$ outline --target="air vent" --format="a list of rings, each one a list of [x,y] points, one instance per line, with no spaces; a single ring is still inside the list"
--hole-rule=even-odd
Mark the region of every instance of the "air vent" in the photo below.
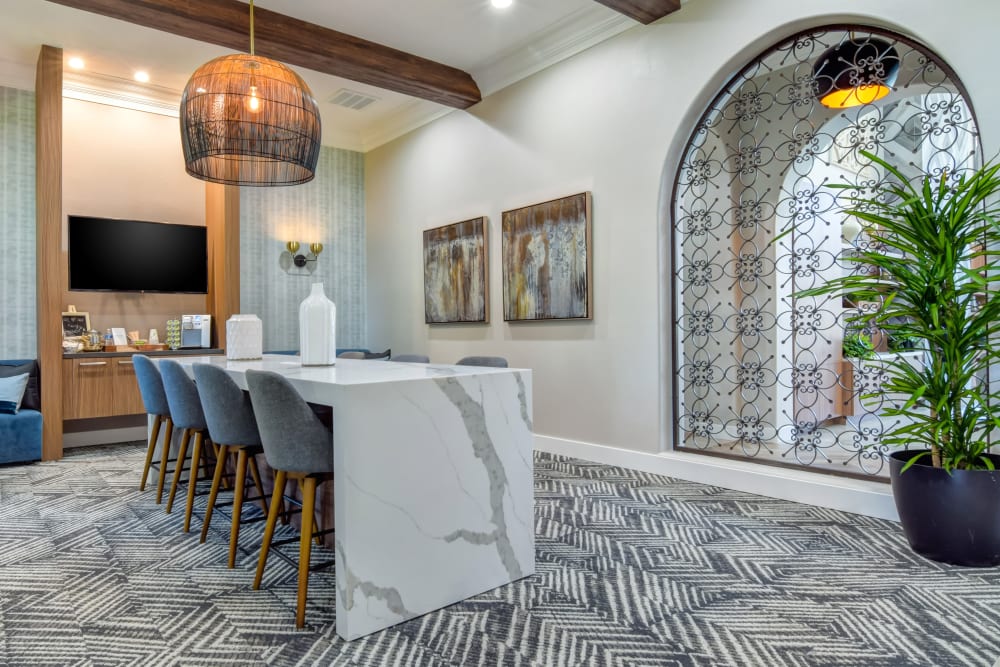
[[[329,100],[333,104],[355,110],[361,110],[365,108],[378,100],[378,98],[368,95],[347,89],[341,89],[333,94]]]

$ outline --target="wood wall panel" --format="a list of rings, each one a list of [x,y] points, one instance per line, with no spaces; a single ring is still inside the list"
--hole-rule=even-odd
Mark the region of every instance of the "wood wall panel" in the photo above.
[[[36,291],[38,344],[37,349],[41,372],[41,395],[43,422],[42,460],[54,460],[63,457],[63,397],[61,300],[62,236],[62,89],[63,49],[43,45],[36,66]]]
[[[214,319],[215,347],[226,348],[226,322],[233,313],[240,313],[240,187],[206,183],[206,224],[208,231],[209,283],[206,307]]]

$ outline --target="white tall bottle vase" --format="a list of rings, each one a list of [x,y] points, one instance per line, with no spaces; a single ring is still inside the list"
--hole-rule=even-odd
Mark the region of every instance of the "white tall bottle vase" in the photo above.
[[[336,357],[335,327],[336,321],[336,309],[334,303],[325,296],[323,283],[313,283],[310,295],[302,301],[299,312],[300,330],[300,354],[302,366],[311,366],[334,365]]]

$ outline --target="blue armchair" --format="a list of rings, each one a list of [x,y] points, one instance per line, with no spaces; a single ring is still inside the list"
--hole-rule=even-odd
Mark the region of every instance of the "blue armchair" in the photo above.
[[[29,372],[29,380],[20,409],[17,414],[0,414],[0,464],[7,463],[39,461],[42,456],[42,416],[40,412],[40,388],[38,363],[34,360],[0,360],[0,375],[9,376]]]

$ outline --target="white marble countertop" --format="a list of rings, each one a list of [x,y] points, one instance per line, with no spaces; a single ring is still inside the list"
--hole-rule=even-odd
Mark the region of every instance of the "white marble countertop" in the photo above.
[[[234,371],[261,370],[276,372],[290,379],[334,385],[352,385],[413,380],[423,380],[500,373],[518,372],[524,369],[413,363],[375,360],[337,359],[334,366],[303,366],[297,356],[270,354],[258,360],[228,360],[223,356],[188,356],[174,360],[183,365],[200,363],[210,364]]]
[[[231,361],[219,356],[192,356],[175,359],[184,368],[201,362],[222,367],[244,389],[246,370],[268,370],[284,375],[307,401],[334,406],[331,452],[334,462],[334,497],[337,601],[336,616],[337,634],[351,640],[533,574],[534,563],[531,370],[518,369],[343,359],[328,367],[302,366],[297,356],[267,355],[261,360]]]

